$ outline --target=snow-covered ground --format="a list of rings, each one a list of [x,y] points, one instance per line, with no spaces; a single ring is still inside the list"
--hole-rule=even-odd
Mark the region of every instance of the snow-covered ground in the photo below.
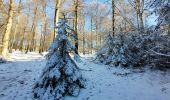
[[[16,52],[17,53],[13,53],[10,58],[11,61],[5,64],[0,64],[0,100],[31,100],[31,95],[30,95],[32,90],[31,90],[34,83],[36,79],[40,74],[43,67],[44,65],[45,67],[45,61],[43,57],[35,53],[23,54]]]
[[[170,100],[170,71],[168,72],[156,71],[147,71],[143,72],[143,71],[132,70],[117,68],[109,68],[108,66],[96,64],[90,61],[90,56],[84,56],[81,63],[77,63],[80,68],[85,70],[82,70],[83,75],[87,80],[87,85],[85,89],[82,89],[78,97],[73,97],[68,96],[64,99],[66,100]],[[44,57],[36,53],[20,54],[22,53],[17,52],[12,54],[11,55],[10,60],[12,61],[5,64],[0,64],[0,100],[32,100],[31,95],[32,88],[34,83],[41,73],[42,70],[45,66],[46,61],[45,61]]]

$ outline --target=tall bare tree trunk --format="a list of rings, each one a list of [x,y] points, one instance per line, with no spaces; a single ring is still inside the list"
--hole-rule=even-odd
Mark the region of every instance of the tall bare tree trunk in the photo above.
[[[0,0],[0,9],[2,7],[3,3],[3,2],[4,1]]]
[[[26,30],[28,25],[30,14],[30,8],[29,11],[27,14],[26,21],[26,25],[24,26],[23,33],[21,39],[20,46],[20,50],[23,51],[24,49],[24,43]],[[29,42],[29,41],[28,40],[28,42]],[[26,47],[25,48],[26,50]]]
[[[22,2],[22,0],[20,0],[19,3],[19,4],[17,12],[17,21],[15,25],[15,31],[14,32],[12,42],[11,40],[10,52],[12,52],[13,47],[16,41],[15,42],[17,32],[18,32],[19,19],[21,10]],[[17,44],[16,43],[16,45],[17,45]]]
[[[92,54],[93,48],[93,38],[92,33],[93,35],[92,31],[93,33],[92,29],[93,31],[93,17],[91,15],[91,48],[90,46],[91,50],[91,54]]]
[[[144,4],[144,0],[141,1],[143,2],[140,2],[140,0],[136,0],[135,2],[136,4],[136,8],[137,18],[138,30],[140,33],[143,32],[144,27],[143,20],[143,14]],[[142,3],[142,6],[141,4]]]
[[[63,0],[56,0],[55,10],[54,21],[54,35],[53,39],[54,41],[57,31],[55,27],[59,20],[61,8],[61,1]]]
[[[139,6],[140,0],[136,0],[135,2],[136,4],[136,8],[135,6],[136,10],[137,23],[138,32],[140,32],[140,28],[139,19],[139,15],[140,11]]]
[[[74,2],[75,10],[74,8],[75,12],[75,18],[74,16],[75,26],[74,24],[75,28],[74,27],[75,30],[75,45],[76,49],[77,49],[75,53],[79,54],[78,53],[78,33],[77,29],[78,19],[78,0],[75,0]]]
[[[6,30],[4,35],[3,42],[2,55],[5,57],[7,55],[8,51],[9,39],[12,27],[12,23],[13,11],[14,4],[14,0],[10,0],[9,13],[8,18],[7,22],[8,20]]]
[[[112,30],[113,32],[112,36],[114,36],[115,32],[115,14],[114,16],[115,10],[115,0],[112,0]]]
[[[43,52],[42,51],[42,47],[43,37],[43,27],[42,29],[43,25],[41,25],[41,33],[40,42],[39,49],[39,53]]]
[[[136,14],[137,20],[137,26],[138,32],[140,32],[140,28],[139,19],[139,14],[137,10]]]
[[[30,47],[30,36],[27,37],[27,45],[25,46],[25,53],[27,53]],[[28,22],[30,16],[30,12],[31,11],[29,6],[28,14],[27,14],[27,22]],[[30,5],[29,5],[30,6]],[[31,32],[30,32],[31,33]]]
[[[170,37],[170,23],[168,26],[168,34]]]
[[[127,10],[126,5],[126,4],[124,0],[123,1],[123,8],[125,19],[127,17],[127,13],[126,8]],[[127,22],[125,21],[124,21],[124,32],[127,32],[127,27],[126,24],[127,26]]]
[[[35,39],[37,27],[38,19],[38,14],[37,16],[38,10],[38,3],[36,3],[35,6],[34,11],[34,15],[31,29],[31,40],[30,41],[31,43],[29,47],[30,52],[35,51],[36,46],[36,42]]]
[[[44,3],[43,6],[43,13],[41,21],[42,20],[41,34],[40,42],[39,53],[43,52],[43,46],[45,45],[43,45],[45,41],[42,41],[45,39],[43,39],[46,34],[46,24],[47,26],[46,21],[46,9],[47,3]]]
[[[0,34],[1,38],[0,36],[0,55],[2,52],[2,44],[1,44],[3,40],[3,34]],[[2,9],[3,2],[4,1],[0,0],[0,9]],[[1,25],[0,28],[2,27]]]
[[[142,32],[144,28],[143,19],[143,14],[141,13],[139,14],[140,22],[140,32]]]
[[[144,29],[143,16],[144,4],[144,0],[142,0],[142,2],[140,6],[141,9],[140,10],[139,16],[140,20],[140,30],[142,33]]]
[[[96,34],[96,51],[99,47],[99,39],[98,26],[98,14],[99,10],[98,12],[99,7],[97,6],[99,6],[97,2],[96,5],[97,3],[96,8],[95,23],[96,25],[95,26],[96,30],[95,28]]]
[[[45,43],[46,39],[46,35],[44,35],[43,38],[43,43],[42,41],[43,48],[42,46],[42,51],[47,51],[48,47],[46,48],[45,44],[46,46],[46,41]]]
[[[83,18],[83,53],[85,56],[85,18]]]
[[[24,27],[22,34],[20,43],[19,48],[20,51],[23,51],[24,45],[25,33],[27,27],[27,23]],[[27,22],[28,24],[28,19]]]
[[[96,49],[98,49],[99,45],[99,39],[98,26],[98,19],[96,15],[96,28],[95,26],[96,30]]]

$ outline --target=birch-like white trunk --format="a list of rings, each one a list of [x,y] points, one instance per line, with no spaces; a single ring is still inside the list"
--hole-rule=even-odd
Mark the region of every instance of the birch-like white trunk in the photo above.
[[[61,4],[62,0],[56,0],[55,12],[54,19],[54,27],[55,27],[59,20],[61,8]],[[54,28],[54,34],[53,41],[55,37],[57,32],[57,29]]]
[[[7,25],[4,36],[3,41],[2,55],[3,56],[5,57],[7,55],[8,51],[9,39],[12,27],[12,23],[13,11],[14,4],[14,0],[10,0],[10,4],[9,11],[8,19],[7,22],[8,20]]]

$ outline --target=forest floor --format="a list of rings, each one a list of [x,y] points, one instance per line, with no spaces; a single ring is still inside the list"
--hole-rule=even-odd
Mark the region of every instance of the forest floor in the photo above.
[[[72,97],[68,96],[63,99],[67,100],[170,100],[170,71],[165,71],[167,72],[162,71],[138,70],[126,69],[111,67],[105,65],[95,64],[95,63],[91,61],[91,57],[87,56],[83,56],[82,58],[82,62],[81,63],[77,63],[80,68],[85,70],[82,70],[83,75],[87,80],[87,85],[85,89],[82,89],[78,97]],[[32,88],[35,82],[38,78],[42,71],[42,70],[45,66],[46,61],[43,56],[35,53],[29,53],[27,54],[16,52],[12,54],[10,54],[10,62],[8,62],[4,64],[0,64],[0,100],[32,100],[31,95]]]

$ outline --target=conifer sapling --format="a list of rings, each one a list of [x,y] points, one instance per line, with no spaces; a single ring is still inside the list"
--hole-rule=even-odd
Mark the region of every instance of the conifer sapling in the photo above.
[[[79,57],[75,52],[75,46],[70,42],[68,38],[69,36],[73,36],[74,38],[74,34],[67,32],[68,30],[72,30],[67,24],[67,19],[64,17],[65,18],[61,19],[57,26],[58,30],[58,34],[57,36],[49,48],[49,52],[46,57],[47,57],[47,62],[42,74],[39,79],[36,83],[33,89],[33,97],[42,100],[57,100],[62,99],[65,95],[78,96],[79,92],[80,92],[80,88],[84,88],[85,84],[85,80],[82,76],[80,69],[78,68],[76,64],[72,59],[69,54],[69,52],[73,51],[75,56],[75,58]]]

